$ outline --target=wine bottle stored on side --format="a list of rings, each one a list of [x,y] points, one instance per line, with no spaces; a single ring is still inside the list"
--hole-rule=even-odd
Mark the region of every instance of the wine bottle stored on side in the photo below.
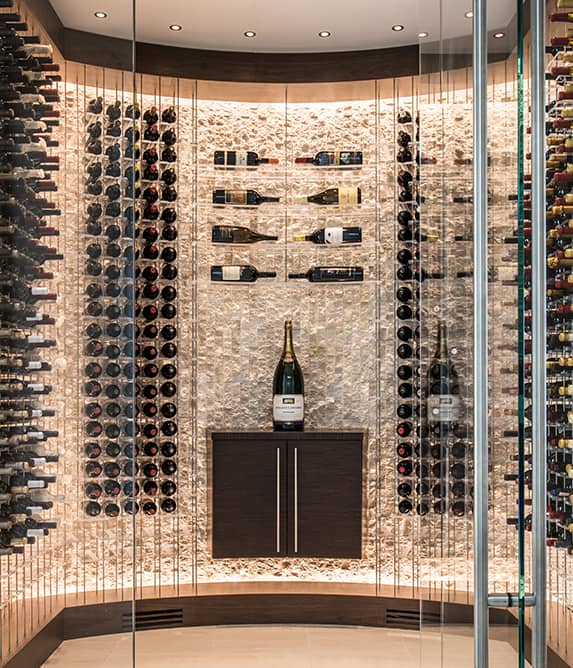
[[[301,164],[312,164],[321,167],[353,167],[362,165],[363,161],[363,156],[362,151],[320,151],[313,157],[297,157],[294,163]]]
[[[306,273],[289,273],[288,277],[293,279],[305,278],[312,282],[356,282],[363,281],[364,277],[363,267],[324,267],[320,266],[310,268]]]
[[[292,321],[286,320],[284,326],[284,341],[282,354],[275,371],[273,385],[273,430],[278,431],[285,431],[302,430],[304,426],[304,381],[302,371],[294,353],[292,339]]]
[[[298,235],[294,237],[294,241],[309,241],[315,244],[330,245],[335,246],[345,244],[361,243],[362,237],[362,231],[360,227],[327,227],[315,231],[309,234],[303,235]]]
[[[221,168],[250,167],[256,167],[262,164],[279,164],[278,158],[260,158],[256,152],[250,151],[232,151],[216,150],[214,153],[214,166]]]
[[[213,265],[211,268],[211,281],[239,282],[254,282],[259,278],[272,278],[276,277],[276,272],[260,272],[252,265]]]
[[[273,235],[265,235],[252,230],[246,227],[225,225],[216,225],[212,227],[212,243],[247,244],[267,240],[278,240],[278,237]]]
[[[279,202],[281,198],[264,196],[260,195],[257,191],[250,189],[237,189],[233,190],[217,189],[213,191],[212,199],[213,204],[221,206],[257,206],[266,202]]]
[[[427,413],[431,423],[456,423],[461,416],[462,407],[457,372],[449,357],[446,334],[446,327],[444,322],[440,321],[438,325],[438,334],[436,350],[430,364],[428,372],[427,399]]]
[[[333,206],[344,205],[360,205],[362,200],[360,187],[336,187],[327,189],[317,194],[306,196],[300,196],[294,198],[295,203],[303,204],[310,203],[321,205],[329,205]]]

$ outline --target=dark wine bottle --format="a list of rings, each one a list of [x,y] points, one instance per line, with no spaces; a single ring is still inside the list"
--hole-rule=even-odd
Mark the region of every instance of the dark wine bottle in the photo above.
[[[430,363],[428,372],[427,395],[427,414],[431,423],[452,423],[457,421],[461,414],[461,403],[457,372],[449,357],[446,336],[446,327],[444,322],[440,321],[438,325],[438,334],[436,351]]]
[[[354,205],[361,204],[361,191],[360,187],[337,187],[331,188],[314,195],[298,197],[295,197],[294,201],[301,204],[310,203],[321,205]]]
[[[302,371],[294,353],[292,339],[292,321],[286,320],[284,326],[284,341],[282,354],[275,371],[273,385],[273,427],[274,431],[302,430],[304,426],[304,381]]]
[[[327,227],[315,231],[310,234],[304,235],[298,235],[294,237],[294,241],[309,241],[315,244],[320,244],[337,246],[343,244],[360,243],[362,239],[362,232],[360,227]]]
[[[263,196],[253,189],[233,190],[218,189],[213,191],[213,204],[218,205],[245,206],[257,206],[266,202],[276,202],[280,201],[280,197],[273,197]]]
[[[303,273],[289,273],[288,277],[294,279],[305,278],[312,282],[354,282],[363,281],[363,267],[314,267]]]
[[[267,278],[276,277],[276,272],[259,272],[253,265],[213,265],[211,268],[211,281],[239,282],[254,282],[259,278]]]
[[[277,236],[261,234],[246,227],[222,225],[216,225],[212,227],[212,243],[247,244],[267,240],[278,240]]]
[[[295,163],[300,164],[312,164],[316,166],[341,167],[351,167],[363,164],[363,156],[362,151],[320,151],[313,157],[299,157],[295,159]]]
[[[260,158],[256,152],[250,151],[228,151],[218,150],[214,152],[214,166],[225,168],[244,167],[255,167],[262,164],[278,164],[279,160],[275,158]]]

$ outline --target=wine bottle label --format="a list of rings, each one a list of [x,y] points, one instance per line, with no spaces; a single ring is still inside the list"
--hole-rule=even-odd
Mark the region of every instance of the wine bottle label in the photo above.
[[[342,187],[338,189],[338,198],[339,204],[344,205],[352,205],[358,203],[357,188],[353,187]]]
[[[240,266],[223,266],[222,271],[222,281],[240,281],[241,277],[241,270]]]
[[[247,166],[248,162],[248,155],[246,151],[235,151],[235,159],[234,166],[240,167]],[[225,159],[225,164],[228,164],[227,160],[228,154],[227,151]]]
[[[330,245],[341,245],[343,242],[343,227],[328,227],[324,229],[324,243]]]
[[[275,395],[273,399],[273,421],[278,423],[293,422],[302,422],[304,418],[304,399],[303,395]]]
[[[247,192],[244,190],[225,190],[225,203],[232,205],[243,205],[247,204]]]
[[[428,407],[428,416],[431,422],[455,422],[460,419],[462,405],[460,397],[456,395],[444,395],[430,395],[428,398],[427,409]]]

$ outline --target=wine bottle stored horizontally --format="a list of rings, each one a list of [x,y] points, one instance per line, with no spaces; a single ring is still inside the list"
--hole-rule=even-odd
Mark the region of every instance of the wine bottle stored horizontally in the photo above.
[[[273,235],[265,235],[252,230],[246,227],[225,225],[216,225],[212,227],[212,235],[211,239],[213,243],[246,244],[254,243],[267,240],[278,240],[278,237]]]
[[[214,166],[222,168],[249,167],[256,167],[262,164],[279,164],[278,158],[260,158],[256,152],[252,151],[232,151],[216,150],[214,153]]]
[[[252,265],[213,265],[211,268],[211,281],[239,282],[254,282],[259,278],[272,278],[276,277],[276,272],[263,272],[259,271]]]
[[[297,157],[294,163],[301,164],[312,164],[321,167],[354,167],[362,165],[363,161],[363,155],[362,151],[320,151],[313,157]]]
[[[356,205],[361,204],[362,199],[360,187],[334,187],[313,195],[307,196],[299,196],[294,198],[295,203],[303,204],[310,203],[320,205],[328,205],[332,206],[345,205]]]
[[[294,352],[292,337],[292,321],[286,320],[284,326],[284,341],[282,354],[275,371],[273,383],[273,430],[278,431],[302,430],[304,426],[304,381],[302,371]]]
[[[363,267],[326,267],[321,266],[310,268],[306,273],[288,273],[288,279],[296,279],[305,278],[312,282],[356,282],[363,281],[364,277]]]
[[[336,245],[359,243],[362,241],[362,231],[360,227],[327,227],[315,231],[309,234],[303,235],[298,235],[294,237],[294,241],[309,241],[315,244],[320,244],[338,246]]]
[[[263,203],[280,201],[280,197],[261,196],[257,191],[250,189],[237,189],[231,190],[217,189],[213,191],[212,199],[213,204],[221,206],[258,206]]]
[[[457,372],[449,356],[447,342],[446,325],[441,320],[438,324],[438,333],[436,350],[429,366],[427,382],[427,410],[428,418],[431,423],[453,423],[458,421],[461,416],[462,408]]]

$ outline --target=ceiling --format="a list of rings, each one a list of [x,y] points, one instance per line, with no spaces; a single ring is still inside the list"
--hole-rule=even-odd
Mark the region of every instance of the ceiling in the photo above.
[[[270,52],[323,52],[386,48],[417,43],[419,31],[430,33],[425,42],[467,36],[471,31],[471,19],[465,18],[464,13],[472,8],[470,0],[165,0],[135,0],[137,41],[191,48],[231,51]],[[62,22],[68,28],[123,38],[132,38],[132,0],[49,0]],[[492,31],[506,29],[515,12],[515,0],[493,0],[488,3],[488,28]],[[94,15],[95,10],[108,13],[107,19],[97,19]],[[317,35],[322,30],[331,31],[331,37],[324,39]],[[169,29],[170,24],[181,24],[181,32],[174,32]],[[249,30],[256,31],[256,37],[249,39],[242,34]],[[405,25],[403,31],[395,32],[390,28],[395,24]]]

